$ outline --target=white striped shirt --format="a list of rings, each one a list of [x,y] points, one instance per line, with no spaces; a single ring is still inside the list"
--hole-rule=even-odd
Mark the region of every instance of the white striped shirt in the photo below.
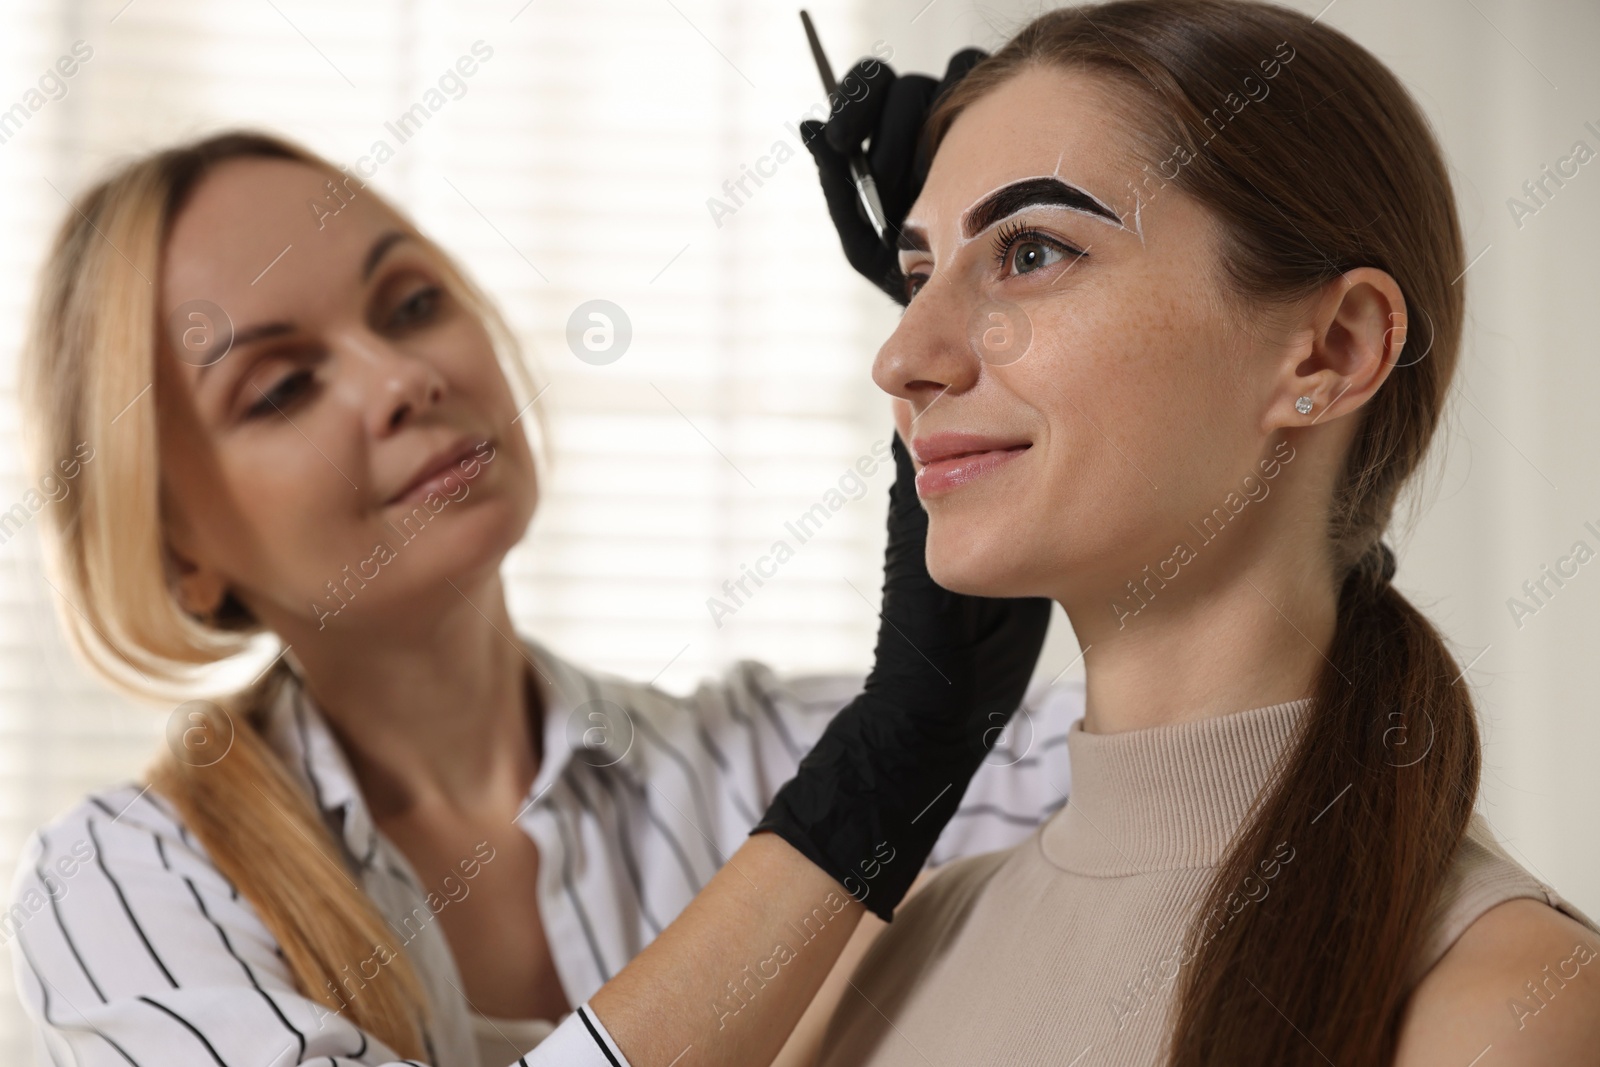
[[[861,690],[861,676],[779,677],[764,665],[743,660],[687,697],[571,665],[538,642],[522,638],[545,698],[544,757],[517,822],[539,849],[538,902],[556,972],[574,1012],[520,1062],[530,1066],[626,1063],[584,1007],[588,998],[671,921],[740,844],[831,716]],[[132,782],[98,791],[30,836],[0,931],[11,944],[17,987],[35,1027],[41,1062],[82,1067],[285,1067],[299,1063],[346,1067],[414,1063],[298,991],[281,951],[251,905],[219,872],[164,799]],[[449,902],[424,892],[408,859],[374,825],[342,751],[305,688],[292,679],[268,711],[266,735],[342,843],[349,870],[400,937],[431,1002],[425,1037],[430,1067],[502,1067],[513,1059],[481,1063],[459,971],[435,915]],[[933,853],[932,863],[1011,846],[1065,802],[1069,782],[1065,731],[1083,711],[1082,685],[1060,685],[1031,697],[978,773]]]

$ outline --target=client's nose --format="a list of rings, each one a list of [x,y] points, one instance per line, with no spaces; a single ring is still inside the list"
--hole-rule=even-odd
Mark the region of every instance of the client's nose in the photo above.
[[[914,414],[919,414],[938,397],[948,391],[960,393],[977,383],[982,366],[967,337],[966,321],[969,303],[934,279],[926,284],[909,305],[895,330],[877,352],[871,373],[876,384],[887,393],[910,402]]]

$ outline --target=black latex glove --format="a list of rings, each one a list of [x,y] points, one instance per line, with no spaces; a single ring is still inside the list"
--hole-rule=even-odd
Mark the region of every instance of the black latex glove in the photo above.
[[[841,80],[841,105],[826,124],[813,119],[800,123],[801,138],[816,161],[829,211],[850,265],[903,306],[908,302],[895,244],[902,223],[921,190],[931,164],[920,137],[927,114],[938,97],[960,80],[987,53],[972,47],[954,54],[941,81],[919,74],[896,75],[886,64],[869,58],[858,63]],[[849,173],[848,153],[870,139],[865,158],[879,193],[887,223],[884,239],[880,240],[867,217]]]
[[[892,445],[897,474],[890,495],[882,612],[873,665],[861,694],[836,715],[752,832],[775,831],[886,922],[907,892],[1003,726],[1020,705],[1045,637],[1051,604],[1046,598],[991,599],[952,593],[931,580],[924,561],[928,518],[916,494],[913,465],[897,433]]]

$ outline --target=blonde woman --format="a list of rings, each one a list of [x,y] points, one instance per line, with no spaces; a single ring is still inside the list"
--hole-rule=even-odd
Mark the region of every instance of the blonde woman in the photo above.
[[[77,198],[50,251],[25,362],[25,397],[36,464],[80,457],[72,493],[48,511],[43,532],[64,626],[78,655],[107,683],[138,698],[178,703],[196,674],[268,636],[283,649],[254,685],[224,702],[184,704],[148,777],[99,791],[37,832],[13,889],[17,981],[50,1063],[159,1065],[425,1062],[442,1067],[509,1064],[557,1031],[615,1054],[597,1018],[573,1013],[674,920],[731,856],[841,706],[867,701],[860,677],[787,680],[748,662],[686,699],[573,665],[512,626],[499,567],[534,515],[538,490],[527,381],[502,318],[452,259],[371,188],[354,186],[329,162],[278,137],[237,131],[133,159]],[[1058,689],[1032,715],[1033,751],[988,760],[963,800],[967,764],[953,771],[906,842],[832,866],[781,811],[746,848],[781,864],[746,859],[729,892],[739,900],[760,868],[782,874],[760,900],[785,920],[812,914],[783,895],[836,884],[885,918],[948,820],[935,861],[1009,845],[1065,800],[1063,735],[1077,708],[1073,689]],[[803,1009],[816,985],[808,979],[750,1009],[740,969],[772,948],[765,928],[711,983],[647,982],[710,1033],[754,1032],[762,1011]],[[1044,617],[1032,611],[1001,686],[960,691],[1010,694],[970,735],[992,745],[1034,663]],[[970,601],[939,592],[941,602],[895,621],[944,667],[938,686],[960,676],[938,652],[940,610]],[[865,908],[845,897],[802,969],[824,967]],[[879,656],[912,660],[879,694],[907,694],[906,673],[928,673],[891,633]],[[333,187],[349,205],[325,221],[305,209]],[[924,578],[920,540],[897,558]],[[714,943],[695,936],[680,974]],[[875,825],[890,797],[851,825]]]

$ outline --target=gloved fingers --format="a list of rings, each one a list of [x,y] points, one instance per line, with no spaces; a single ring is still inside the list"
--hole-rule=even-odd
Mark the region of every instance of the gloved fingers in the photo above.
[[[961,50],[951,57],[939,87],[940,96],[957,82],[963,79],[970,70],[980,61],[989,55],[984,50],[975,47]]]
[[[826,123],[815,119],[804,119],[799,126],[802,142],[818,165],[824,179],[841,179],[847,184],[850,180],[848,154],[836,151],[829,143],[826,135],[828,127]]]
[[[987,53],[971,47],[952,56],[940,81],[925,75],[896,76],[892,68],[873,57],[858,61],[841,80],[827,123],[811,120],[801,123],[801,138],[817,163],[829,212],[850,265],[904,308],[909,302],[894,240],[921,189],[929,168],[922,133],[928,110],[939,95],[958,83]],[[873,229],[850,174],[849,158],[866,143],[866,165],[874,180],[888,226],[882,238]]]
[[[818,167],[820,181],[831,220],[840,236],[841,246],[851,267],[871,280],[898,302],[905,303],[903,278],[899,274],[898,255],[881,241],[866,218],[845,157],[830,148],[823,133],[826,127],[815,120],[806,120],[800,127],[803,142],[810,151]]]
[[[888,88],[877,128],[873,134],[868,154],[868,167],[877,182],[888,222],[897,227],[902,222],[920,190],[920,182],[912,188],[913,166],[926,112],[937,91],[937,83],[930,77],[912,74],[901,76]]]
[[[799,128],[803,144],[815,159],[819,150],[814,143],[821,135],[825,127],[824,122],[814,119],[806,119],[801,121]]]
[[[902,441],[909,442],[913,417],[910,401],[900,397],[895,397],[890,401],[896,429]]]
[[[897,425],[891,444],[891,453],[895,463],[895,479],[890,488],[891,507],[905,507],[909,505],[915,505],[919,511],[922,510],[916,491],[916,469],[911,457],[908,443],[904,440]]]
[[[851,255],[851,245],[858,242],[861,231],[875,241],[876,237],[861,208],[846,156],[834,151],[827,143],[825,124],[814,120],[806,120],[799,125],[803,142],[811,153],[818,167],[820,180],[830,216],[844,243],[847,255]],[[852,254],[852,266],[856,260]]]
[[[1017,598],[974,598],[981,610],[973,622],[976,646],[979,650],[980,670],[1002,668],[1010,658],[1025,655],[1031,659],[1036,658],[1048,627],[1053,601],[1044,597],[1021,597]]]
[[[926,570],[925,551],[928,517],[916,490],[916,471],[908,446],[897,429],[890,445],[895,467],[895,478],[889,489],[885,567],[886,582],[907,590],[912,586],[934,588]],[[934,621],[919,618],[918,623]]]
[[[888,91],[897,78],[889,66],[875,59],[863,59],[851,68],[839,82],[839,96],[832,103],[833,111],[824,131],[828,144],[836,153],[847,154],[857,148],[877,131]]]
[[[928,104],[928,110],[970,72],[975,65],[989,55],[979,48],[968,48],[955,53],[947,64],[946,70]],[[911,167],[910,186],[919,191],[931,166],[931,158],[925,150],[927,144],[919,139],[915,144],[914,158]],[[920,118],[917,124],[919,134],[924,123]]]
[[[898,252],[883,243],[874,234],[871,243],[863,245],[861,255],[863,266],[852,265],[862,274],[872,280],[877,287],[903,308],[910,302],[906,290],[906,279],[899,266]],[[887,236],[894,231],[885,231]]]

